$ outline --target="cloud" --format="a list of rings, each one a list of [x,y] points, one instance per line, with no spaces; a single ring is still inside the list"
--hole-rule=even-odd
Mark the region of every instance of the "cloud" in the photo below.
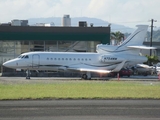
[[[0,17],[1,16],[3,17],[3,21],[14,19],[16,18],[21,19],[25,19],[33,17],[47,17],[52,14],[52,11],[54,14],[54,10],[57,6],[60,7],[60,5],[59,5],[61,1],[57,0],[7,0],[3,1],[5,0],[0,0],[0,11],[4,11],[0,13]]]
[[[159,0],[151,0],[153,1],[147,0],[99,0],[101,1],[96,0],[92,0],[90,4],[88,9],[88,13],[92,13],[91,16],[94,17],[96,16],[112,23],[135,24],[141,23],[145,24],[149,24],[151,23],[147,21],[151,19],[151,18],[158,19],[160,20],[159,12],[160,10],[159,6],[160,2]],[[89,14],[88,15],[89,17]]]
[[[108,0],[0,0],[0,11],[1,20],[0,22],[8,22],[12,20],[13,19],[23,19],[45,17],[61,17],[65,14],[70,14],[71,17],[80,17],[84,16],[89,17],[93,17],[101,19],[108,21],[112,23],[123,24],[137,24],[141,22],[144,23],[149,24],[151,23],[147,21],[152,18],[157,20],[160,21],[159,10],[160,12],[159,3],[160,5],[160,0]],[[159,22],[157,22],[158,26]]]

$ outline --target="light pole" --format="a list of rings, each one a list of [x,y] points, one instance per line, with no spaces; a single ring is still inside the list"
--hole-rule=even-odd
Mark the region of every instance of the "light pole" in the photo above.
[[[153,22],[157,22],[157,20],[151,19],[151,32],[150,43],[150,47],[152,47],[152,43],[153,31],[153,26],[154,28],[153,23]],[[152,55],[152,49],[150,49],[150,58]],[[151,65],[151,61],[149,61],[150,66]]]
[[[152,43],[153,31],[153,26],[154,28],[153,23],[153,22],[157,22],[157,20],[151,19],[151,34],[150,43],[150,47],[152,47]],[[150,56],[152,56],[152,49],[150,49]]]

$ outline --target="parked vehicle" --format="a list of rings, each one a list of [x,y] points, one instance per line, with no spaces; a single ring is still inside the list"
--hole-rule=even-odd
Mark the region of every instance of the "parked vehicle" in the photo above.
[[[155,67],[144,64],[137,64],[134,68],[134,73],[140,75],[144,75],[145,76],[153,74],[155,70]]]
[[[128,69],[122,68],[119,72],[111,72],[109,75],[109,77],[116,77],[117,75],[117,73],[119,73],[120,78],[121,77],[126,76],[130,77],[131,74],[132,76],[132,70]]]
[[[155,67],[156,73],[159,74],[160,74],[160,63],[157,63]]]

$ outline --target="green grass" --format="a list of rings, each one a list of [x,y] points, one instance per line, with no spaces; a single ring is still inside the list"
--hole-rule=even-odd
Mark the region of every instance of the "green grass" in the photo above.
[[[29,99],[160,99],[160,84],[156,82],[152,84],[149,83],[151,82],[132,82],[128,81],[128,82],[123,81],[117,82],[119,81],[65,81],[65,82],[45,83],[36,83],[30,84],[32,83],[16,84],[4,84],[0,83],[0,100],[8,100]]]

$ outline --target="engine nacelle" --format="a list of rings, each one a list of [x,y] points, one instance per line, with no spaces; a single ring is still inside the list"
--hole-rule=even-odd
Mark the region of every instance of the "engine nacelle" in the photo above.
[[[98,44],[96,47],[96,51],[99,53],[105,53],[115,51],[115,48],[116,50],[117,46],[108,45]]]

